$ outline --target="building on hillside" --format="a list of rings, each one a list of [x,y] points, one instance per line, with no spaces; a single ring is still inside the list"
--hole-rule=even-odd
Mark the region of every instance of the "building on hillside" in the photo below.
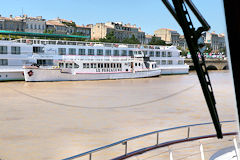
[[[187,45],[186,39],[185,39],[184,35],[180,35],[179,38],[178,45],[176,46],[178,46],[185,50],[188,48]]]
[[[97,40],[101,38],[105,38],[108,33],[113,32],[116,38],[120,40],[121,41],[127,38],[131,38],[134,35],[136,39],[137,39],[142,43],[144,43],[145,37],[145,32],[141,31],[141,29],[140,27],[136,27],[136,25],[126,24],[121,23],[123,22],[107,22],[105,23],[97,23],[94,25],[88,25],[92,27],[91,35],[91,39],[93,39]]]
[[[146,34],[145,37],[144,44],[150,44],[148,43],[152,41],[152,37],[154,36]]]
[[[214,32],[210,33],[211,32],[204,32],[203,35],[204,42],[205,44],[209,44],[215,53],[216,52],[220,52],[220,50],[225,48],[226,44],[225,43],[225,38],[224,34],[218,34]]]
[[[82,25],[82,26],[75,24],[76,23],[71,20],[68,20],[57,18],[53,20],[49,20],[46,22],[47,28],[47,32],[59,34],[68,34],[72,35],[77,34],[75,35],[89,36],[90,38],[91,34],[91,27]]]
[[[218,35],[218,44],[219,48],[218,49],[220,50],[226,48],[225,35],[222,33]]]
[[[25,32],[40,33],[44,33],[44,32],[46,28],[46,20],[41,17],[43,16],[32,17],[28,17],[26,14],[20,17],[15,17],[15,19],[21,20],[25,22],[26,24],[25,28]]]
[[[13,18],[13,17],[11,14],[10,17],[2,17],[0,14],[0,30],[16,31],[24,32],[25,31],[26,23],[26,22],[21,19]]]
[[[78,25],[76,25],[75,33],[79,35],[85,36],[89,36],[90,38],[91,34],[91,27],[89,26],[80,25],[82,26]]]
[[[145,35],[145,39],[144,44],[148,44],[153,40],[151,39],[155,36],[156,40],[161,40],[161,37],[156,37],[155,35],[147,35],[149,34]]]
[[[154,35],[157,37],[162,37],[160,38],[168,44],[171,44],[177,46],[178,46],[179,38],[180,34],[175,30],[164,28],[162,28],[154,31]]]
[[[74,32],[74,28],[72,25],[71,27],[72,21],[67,20],[58,18],[57,18],[53,20],[48,20],[46,23],[47,28],[47,32],[51,33],[60,34],[72,34]],[[72,24],[75,25],[75,24],[76,23]]]

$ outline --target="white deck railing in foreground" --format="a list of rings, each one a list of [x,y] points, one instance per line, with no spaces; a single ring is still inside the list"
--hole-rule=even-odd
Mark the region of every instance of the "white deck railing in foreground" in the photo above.
[[[105,150],[112,148],[118,145],[123,145],[125,149],[123,154],[113,158],[112,159],[110,155],[108,159],[117,160],[127,159],[127,158],[135,156],[150,151],[160,148],[169,146],[175,144],[186,142],[195,141],[197,140],[211,138],[216,137],[216,135],[213,130],[211,134],[208,134],[201,129],[201,131],[200,135],[194,135],[193,137],[192,133],[193,128],[197,127],[208,126],[208,128],[211,128],[212,123],[200,123],[202,124],[198,124],[188,125],[182,126],[159,130],[147,133],[133,137],[122,140],[102,147],[98,148],[79,154],[67,158],[61,159],[64,160],[80,160],[81,156],[82,158],[88,156],[89,160],[93,160],[94,158],[94,154],[96,154],[101,151],[102,153]],[[144,148],[137,148],[132,151],[128,152],[129,143],[145,137],[151,136],[156,134],[155,141],[153,144],[149,146],[145,146]],[[160,140],[164,140],[168,138],[167,137],[162,135],[168,131],[172,131],[177,132],[175,131],[180,129],[185,129],[185,134],[183,133],[186,136],[183,138],[177,139],[176,136],[170,137],[170,140],[166,141],[164,141],[160,143]],[[230,131],[231,128],[224,128],[228,130],[222,134],[225,136],[235,135],[238,134],[234,131]],[[223,125],[231,123],[233,124],[236,121],[222,121],[221,123],[223,127]],[[200,150],[204,151],[203,150],[203,146],[200,145]],[[171,150],[169,154],[171,160],[172,154]],[[202,156],[204,155],[201,151]],[[103,159],[105,160],[107,159],[105,158]],[[106,158],[106,152],[105,156]]]

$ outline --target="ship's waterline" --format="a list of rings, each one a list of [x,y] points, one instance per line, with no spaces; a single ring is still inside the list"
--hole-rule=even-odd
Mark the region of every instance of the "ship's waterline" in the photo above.
[[[26,159],[32,160],[33,159],[43,160],[50,159],[55,160],[67,157],[129,137],[156,130],[182,125],[205,122],[210,122],[211,120],[195,71],[187,75],[174,75],[151,78],[115,80],[60,82],[43,82],[39,83],[15,82],[0,82],[0,95],[1,99],[0,104],[0,123],[1,127],[0,138],[0,158],[5,160]],[[236,119],[235,114],[235,105],[232,81],[230,71],[216,71],[210,73],[217,104],[220,120],[225,120]],[[124,150],[124,146],[118,150]],[[161,136],[161,141],[165,138]]]

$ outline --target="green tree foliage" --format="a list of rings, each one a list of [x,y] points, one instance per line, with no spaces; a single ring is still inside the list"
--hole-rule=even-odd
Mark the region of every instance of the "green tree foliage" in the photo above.
[[[112,31],[108,33],[107,34],[105,38],[101,38],[97,41],[102,42],[115,43],[119,43],[120,42],[115,36],[113,31]]]
[[[221,49],[220,47],[219,52],[226,54],[226,47],[222,48]]]
[[[203,52],[208,53],[212,52],[213,49],[212,49],[210,44],[206,44],[206,50]]]
[[[134,44],[140,44],[140,42],[133,34],[131,38],[126,38],[123,40],[122,41],[116,38],[114,34],[114,31],[112,31],[108,33],[107,34],[105,38],[101,38],[97,41],[101,42],[115,43],[119,43]],[[96,43],[96,40],[94,40],[95,41]]]
[[[122,41],[122,43],[133,44],[140,44],[140,41],[137,39],[136,38],[133,34],[131,38],[127,38]]]
[[[149,45],[166,45],[165,41],[159,39],[154,35],[149,43]]]
[[[189,51],[188,49],[183,49],[182,47],[178,46],[177,49],[180,50],[181,50],[181,51],[180,55],[183,56],[187,56],[187,55]]]
[[[71,22],[63,22],[61,23],[68,25],[66,26],[71,26],[75,28],[76,27],[76,23],[74,22],[69,23]]]
[[[49,30],[45,29],[43,33],[53,34],[54,32],[54,30]]]

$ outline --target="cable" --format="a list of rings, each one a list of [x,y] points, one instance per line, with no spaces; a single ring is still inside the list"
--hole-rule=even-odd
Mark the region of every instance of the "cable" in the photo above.
[[[141,105],[144,105],[160,101],[167,99],[187,91],[191,89],[197,85],[198,84],[195,84],[191,86],[183,89],[179,91],[173,93],[163,97],[149,101],[144,102],[130,105],[126,105],[113,107],[93,107],[81,106],[68,104],[62,103],[57,102],[45,99],[35,96],[31,95],[26,93],[10,87],[8,86],[4,86],[20,94],[22,94],[28,97],[30,97],[37,100],[48,103],[51,103],[56,105],[60,105],[66,107],[78,108],[85,109],[113,109],[130,108],[136,107],[138,108],[147,107]],[[141,106],[142,106],[143,107],[138,107]]]

